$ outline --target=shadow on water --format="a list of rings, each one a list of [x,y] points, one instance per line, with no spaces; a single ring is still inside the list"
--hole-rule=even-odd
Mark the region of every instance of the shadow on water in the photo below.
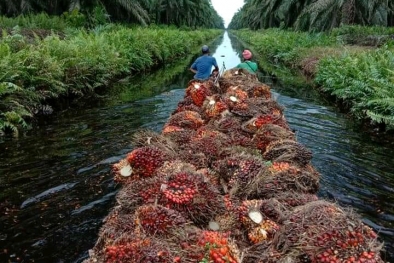
[[[114,184],[110,172],[110,166],[125,156],[132,148],[129,139],[136,130],[143,128],[160,131],[170,115],[184,95],[184,89],[193,75],[187,70],[194,57],[155,73],[122,81],[103,94],[101,99],[79,101],[78,107],[41,120],[37,129],[15,141],[0,141],[0,249],[0,262],[79,262],[87,256],[87,250],[93,247],[103,219],[114,205],[118,186]],[[349,120],[322,101],[304,91],[286,91],[285,87],[276,86],[275,90],[279,102],[286,107],[285,115],[291,127],[297,131],[298,140],[314,152],[313,164],[321,173],[320,196],[355,208],[363,217],[364,222],[373,227],[385,241],[387,250],[394,250],[394,159],[394,146],[374,143],[356,130]],[[209,47],[221,67],[224,61],[227,70],[239,64],[243,46],[225,34]],[[387,260],[394,259],[392,255]]]

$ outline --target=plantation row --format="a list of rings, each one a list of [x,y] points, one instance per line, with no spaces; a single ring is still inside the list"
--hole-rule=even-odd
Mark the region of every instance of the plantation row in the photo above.
[[[81,96],[94,91],[97,87],[108,86],[111,80],[130,74],[135,74],[139,72],[174,62],[197,50],[197,46],[211,40],[220,34],[221,30],[197,30],[193,32],[167,28],[128,28],[109,24],[90,31],[70,28],[65,36],[51,35],[43,39],[25,37],[17,28],[10,34],[3,32],[3,36],[0,40],[0,100],[0,135],[8,132],[17,134],[20,128],[28,128],[29,120],[42,108],[42,104],[51,99],[55,99],[61,96],[70,97]]]
[[[316,194],[319,188],[319,174],[311,164],[312,152],[297,141],[283,114],[283,107],[274,100],[268,86],[258,81],[256,77],[245,70],[232,69],[225,72],[216,86],[212,80],[202,82],[195,80],[189,82],[184,98],[166,122],[161,133],[143,130],[135,133],[132,139],[133,150],[121,161],[113,165],[114,180],[123,185],[116,197],[116,206],[107,217],[99,233],[99,238],[85,263],[149,263],[153,262],[170,263],[280,263],[288,262],[383,263],[380,253],[382,248],[375,232],[363,223],[357,215],[333,203],[318,199]]]
[[[307,79],[311,79],[314,86],[319,87],[322,91],[333,95],[347,106],[356,119],[371,120],[373,124],[383,124],[386,129],[394,129],[394,41],[392,37],[394,33],[394,28],[386,28],[344,27],[333,30],[330,34],[314,34],[274,29],[270,29],[258,32],[247,30],[234,31],[234,34],[251,46],[257,53],[260,64],[271,73],[284,80],[286,85],[305,85]],[[288,76],[299,76],[300,72],[304,77],[300,78]]]

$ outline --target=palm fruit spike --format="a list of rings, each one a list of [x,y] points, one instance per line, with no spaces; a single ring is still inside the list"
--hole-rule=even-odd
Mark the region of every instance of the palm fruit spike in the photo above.
[[[194,152],[200,152],[204,154],[204,155],[208,157],[209,162],[212,162],[217,159],[221,157],[222,149],[229,146],[230,141],[227,135],[217,132],[219,133],[211,133],[193,138],[192,139],[189,144],[189,149],[193,151]]]
[[[265,166],[261,159],[255,156],[248,154],[243,153],[241,154],[235,154],[220,161],[215,163],[215,169],[223,179],[229,182],[230,187],[237,183],[240,185],[244,186],[260,172]]]
[[[304,146],[296,141],[290,140],[280,140],[272,142],[267,146],[266,150],[263,154],[263,159],[270,160],[274,162],[289,162],[297,164],[301,166],[307,165],[310,161],[312,157],[312,152]]]
[[[188,144],[193,136],[195,136],[195,131],[193,130],[186,129],[176,126],[169,126],[165,125],[162,132],[164,136],[165,137],[176,144],[178,149],[185,148]]]
[[[272,240],[275,234],[279,229],[280,228],[278,224],[271,220],[266,220],[262,221],[258,226],[252,229],[248,232],[248,237],[250,241],[254,244],[256,244],[268,240],[266,241]]]
[[[207,96],[211,95],[209,89],[203,84],[205,83],[197,82],[191,82],[186,90],[186,95],[191,97],[195,105],[196,105],[200,107],[202,106]]]
[[[166,126],[177,126],[182,128],[195,130],[202,126],[204,123],[204,121],[199,113],[192,111],[182,111],[171,116],[167,122]]]
[[[222,112],[228,109],[227,105],[223,102],[222,102],[220,97],[218,96],[208,96],[206,100],[204,102],[202,106],[203,115],[205,119],[209,120],[213,118],[217,118],[220,117]]]
[[[230,242],[226,234],[221,233],[212,231],[202,231],[198,241],[198,245],[206,250],[206,254],[202,259],[201,257],[199,262],[206,260],[209,262],[218,263],[226,262],[231,263],[240,263],[239,252],[236,246]]]
[[[252,138],[251,143],[254,147],[262,151],[263,152],[265,152],[267,146],[272,142],[282,140],[295,140],[295,136],[294,132],[291,131],[277,125],[273,124],[265,124],[267,125],[262,125],[255,133]]]
[[[133,175],[141,177],[150,177],[154,176],[157,169],[162,166],[164,162],[171,159],[169,151],[165,151],[156,147],[152,147],[146,146],[148,147],[143,147],[135,149],[127,155],[127,160],[131,166]]]
[[[279,126],[287,130],[289,130],[288,124],[287,123],[282,115],[276,116],[272,114],[266,114],[264,115],[260,115],[251,119],[243,124],[242,127],[243,130],[250,133],[256,133],[259,129],[261,127],[264,125],[270,124],[274,124]]]
[[[155,204],[160,198],[162,194],[161,191],[161,187],[163,180],[161,177],[152,177],[154,178],[143,179],[137,180],[130,184],[126,184],[116,195],[116,199],[119,204],[130,213],[133,214],[138,207],[144,204]]]
[[[172,227],[180,226],[186,224],[186,220],[179,212],[172,210],[159,205],[145,205],[138,208],[135,214],[135,222],[136,226],[141,228],[144,232],[150,235],[156,234],[161,235],[168,233]]]

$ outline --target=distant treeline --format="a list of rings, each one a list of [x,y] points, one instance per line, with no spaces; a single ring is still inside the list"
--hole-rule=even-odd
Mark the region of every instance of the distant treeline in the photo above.
[[[248,28],[253,30],[270,28],[274,27],[287,28],[293,28],[297,30],[314,31],[322,31],[329,30],[342,25],[384,26],[394,26],[394,1],[390,0],[308,0],[301,1],[287,0],[245,0],[245,4],[234,16],[229,26],[230,29],[235,29]]]
[[[11,17],[22,15],[41,13],[45,13],[49,15],[68,15],[73,14],[74,22],[82,23],[86,26],[92,25],[103,24],[108,22],[129,23],[137,23],[142,25],[155,24],[161,24],[190,27],[194,28],[198,27],[207,28],[224,28],[224,24],[223,20],[218,14],[213,7],[210,0],[105,0],[66,0],[62,1],[54,0],[5,0],[0,2],[0,15]]]

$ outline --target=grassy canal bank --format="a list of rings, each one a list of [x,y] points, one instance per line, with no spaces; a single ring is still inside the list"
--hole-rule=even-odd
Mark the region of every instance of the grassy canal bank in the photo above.
[[[394,130],[394,28],[384,27],[367,27],[354,26],[334,29],[329,33],[311,33],[272,29],[258,31],[244,30],[232,31],[236,36],[248,45],[257,54],[256,58],[261,68],[278,77],[285,85],[302,86],[309,85],[320,90],[324,94],[333,96],[337,102],[346,107],[355,118],[379,127],[383,130]]]
[[[72,98],[84,96],[93,93],[97,88],[110,87],[113,81],[126,76],[139,74],[174,62],[198,51],[199,46],[203,43],[209,42],[221,34],[222,30],[208,29],[199,30],[179,29],[163,26],[141,27],[128,27],[112,24],[107,24],[88,30],[84,29],[68,28],[60,33],[55,33],[50,31],[21,28],[3,29],[0,46],[0,136],[9,133],[16,135],[29,127],[34,116],[41,111],[50,109],[50,101],[54,101],[60,97]]]

